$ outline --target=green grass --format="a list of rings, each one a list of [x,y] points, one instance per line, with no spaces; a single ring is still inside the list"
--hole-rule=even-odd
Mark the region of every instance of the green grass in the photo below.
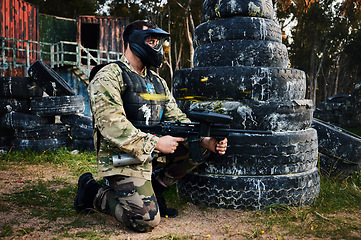
[[[51,221],[55,221],[60,217],[67,217],[72,213],[74,214],[73,206],[69,204],[69,196],[74,196],[76,191],[76,186],[69,183],[64,179],[63,181],[45,181],[47,182],[40,181],[33,185],[28,185],[21,190],[21,191],[6,195],[5,194],[2,198],[3,201],[9,201],[23,207],[25,209],[29,210],[32,216],[37,217],[44,218]]]
[[[49,163],[63,167],[67,167],[70,171],[76,175],[79,175],[85,172],[89,172],[96,173],[96,156],[94,152],[85,152],[73,153],[65,148],[63,148],[55,152],[49,151],[40,153],[29,151],[25,151],[21,152],[17,151],[12,151],[7,154],[0,154],[0,169],[5,170],[8,168],[8,162],[15,162],[19,164],[26,165],[26,164],[37,165],[47,163]]]
[[[242,238],[259,238],[265,232],[275,232],[277,237],[282,239],[284,234],[298,238],[316,237],[320,238],[332,236],[336,239],[358,239],[351,235],[353,231],[360,232],[361,228],[357,218],[349,217],[355,212],[359,214],[361,210],[361,172],[344,178],[321,176],[321,193],[312,206],[302,207],[293,207],[281,205],[270,206],[260,211],[247,211],[252,213],[253,217],[247,220],[253,227],[246,233],[232,233]],[[5,203],[9,202],[29,212],[30,216],[39,218],[51,222],[60,218],[69,220],[59,232],[59,236],[67,238],[104,239],[104,231],[98,234],[85,228],[96,224],[80,217],[74,209],[72,200],[76,192],[74,181],[78,176],[86,171],[96,173],[96,155],[91,152],[73,154],[65,148],[55,152],[36,153],[32,152],[11,152],[7,154],[0,154],[0,170],[9,170],[13,165],[24,167],[35,165],[50,164],[64,169],[70,173],[71,179],[63,178],[51,178],[51,180],[34,182],[26,182],[22,188],[10,194],[0,195],[0,212],[6,212],[11,210],[6,208]],[[0,223],[0,237],[12,237],[21,236],[33,231],[30,229],[16,229],[16,222]],[[187,201],[177,196],[176,187],[172,187],[165,194],[169,206],[181,209],[186,205]],[[182,235],[170,233],[158,239],[188,239],[193,237],[186,234]],[[95,213],[91,216],[98,223],[106,224],[105,215]],[[77,233],[71,233],[71,228],[84,228],[84,231]],[[209,207],[199,206],[199,211],[212,211]],[[232,232],[232,226],[224,226],[224,232]],[[328,217],[331,213],[332,218]],[[45,226],[43,231],[47,230]]]

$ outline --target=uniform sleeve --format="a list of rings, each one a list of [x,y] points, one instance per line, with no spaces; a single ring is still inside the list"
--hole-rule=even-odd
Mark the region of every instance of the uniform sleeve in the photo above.
[[[89,93],[92,111],[94,118],[95,127],[99,130],[103,138],[114,146],[118,147],[122,151],[137,157],[141,162],[145,162],[154,149],[157,143],[159,138],[151,134],[145,133],[134,127],[130,121],[126,117],[121,96],[123,91],[126,89],[122,78],[122,74],[121,70],[117,64],[109,64],[100,70],[89,85]]]

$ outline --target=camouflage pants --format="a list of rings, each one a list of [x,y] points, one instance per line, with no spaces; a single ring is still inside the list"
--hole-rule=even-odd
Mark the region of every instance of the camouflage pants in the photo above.
[[[120,222],[132,229],[139,232],[144,232],[149,231],[159,224],[160,220],[160,215],[155,195],[152,186],[151,181],[140,178],[115,175],[117,176],[105,177],[108,186],[103,187],[99,190],[94,202],[95,207],[101,211],[101,212],[109,214],[113,216]]]
[[[136,231],[141,232],[151,231],[154,227],[158,225],[160,221],[160,214],[155,194],[150,180],[140,178],[117,175],[116,176],[106,177],[105,180],[108,186],[101,188],[98,193],[94,201],[94,206],[102,212],[103,212],[111,215],[128,227]],[[154,168],[156,169],[157,175],[164,184],[168,186],[175,183],[184,176],[202,163],[194,163],[189,157],[187,148],[182,145],[180,145],[175,153],[167,156],[167,163],[155,163]]]

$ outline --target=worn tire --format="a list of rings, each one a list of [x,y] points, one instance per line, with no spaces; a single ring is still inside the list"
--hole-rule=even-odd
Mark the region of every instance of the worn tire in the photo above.
[[[242,101],[221,101],[199,102],[194,102],[189,106],[189,110],[200,109],[204,109],[232,116],[233,120],[231,123],[231,128],[240,129],[266,130],[275,131],[295,131],[307,129],[311,126],[312,122],[313,104],[311,100],[278,101],[264,101],[244,100]]]
[[[260,17],[272,19],[274,16],[274,11],[273,6],[271,0],[221,0],[223,1],[215,0],[206,0],[203,2],[202,13],[203,16],[201,21],[205,22],[216,19],[222,18],[226,18],[234,16],[247,16]]]
[[[36,82],[38,86],[39,86],[50,96],[60,96],[75,95],[75,92],[65,80],[56,72],[48,66],[42,62],[40,61],[36,61],[35,63],[31,65],[28,71],[29,76]]]
[[[23,129],[15,129],[15,134],[14,134],[16,138],[25,139],[40,139],[61,138],[65,138],[69,135],[68,127],[63,124],[45,124],[43,125],[31,128]]]
[[[201,45],[195,49],[194,56],[194,66],[197,67],[222,66],[251,66],[274,67],[286,68],[288,64],[288,52],[286,46],[281,43],[269,41],[238,40],[229,40],[227,41],[215,42]]]
[[[346,130],[331,124],[325,122],[319,119],[313,119],[312,126],[316,129],[318,134],[319,148],[319,152],[325,155],[339,160],[345,163],[352,164],[361,164],[361,137]]]
[[[197,26],[194,32],[194,38],[193,43],[195,48],[199,46],[207,43],[223,41],[228,40],[258,40],[269,41],[282,42],[282,35],[280,26],[276,22],[272,20],[262,18],[252,17],[246,17],[236,16],[236,17],[220,19],[207,22],[205,22]]]
[[[54,122],[54,118],[41,117],[36,115],[24,113],[16,112],[12,112],[4,114],[0,117],[0,127],[15,129],[19,128],[24,129],[35,128],[33,127],[41,126],[45,124],[49,124]]]
[[[27,150],[38,151],[36,152],[47,151],[55,151],[62,147],[66,147],[69,145],[70,139],[68,138],[63,138],[43,139],[25,139],[15,138],[13,141],[13,145],[15,148],[15,150],[23,151]]]
[[[71,126],[81,127],[82,128],[93,128],[93,120],[91,116],[89,116],[81,114],[74,114],[72,115],[62,115],[60,118],[61,122],[62,122]]]
[[[87,128],[72,126],[70,129],[70,136],[74,139],[93,139],[93,128]]]
[[[306,79],[305,72],[297,69],[279,68],[252,67],[240,66],[234,67],[228,66],[223,66],[219,67],[208,67],[186,68],[175,71],[173,81],[173,94],[175,98],[180,100],[191,99],[204,101],[211,100],[236,100],[249,99],[266,101],[269,100],[300,100],[305,98],[306,90]]]
[[[306,172],[286,175],[262,176],[244,176],[230,175],[200,174],[190,173],[177,183],[178,191],[182,197],[189,199],[194,204],[201,204],[209,207],[220,208],[242,209],[246,208],[257,209],[261,209],[272,204],[285,204],[295,206],[306,205],[311,204],[318,195],[320,190],[320,184],[318,168],[314,168]]]
[[[30,104],[32,113],[41,116],[46,116],[67,115],[79,113],[82,113],[85,109],[84,97],[80,95],[75,95],[73,96],[56,96],[37,98],[32,99]]]
[[[43,90],[29,77],[0,77],[0,96],[8,98],[22,98],[41,97],[43,94]]]
[[[18,112],[22,112],[26,113],[30,111],[30,100],[26,99],[22,99],[6,98],[0,98],[0,114],[3,113],[8,113],[14,111]]]
[[[0,137],[13,137],[14,135],[14,129],[3,127],[0,126]]]
[[[228,147],[225,155],[219,155],[213,154],[204,164],[199,167],[199,171],[210,174],[233,175],[283,175],[304,172],[317,167],[318,155],[318,148],[317,133],[315,129],[310,128],[302,131],[275,132],[271,135],[245,134],[233,134],[228,137]]]
[[[324,176],[329,176],[346,177],[353,173],[356,173],[361,171],[361,166],[360,162],[359,164],[345,162],[337,158],[320,153],[319,154],[319,160],[320,173]]]
[[[13,137],[14,136],[0,136],[0,150],[2,146],[5,146],[10,147],[12,143],[11,144]]]

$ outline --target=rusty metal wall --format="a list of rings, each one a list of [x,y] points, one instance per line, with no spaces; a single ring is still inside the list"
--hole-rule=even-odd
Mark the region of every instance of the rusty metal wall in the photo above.
[[[81,25],[84,23],[100,24],[100,34],[99,45],[98,49],[106,51],[123,52],[123,47],[122,34],[125,28],[129,23],[129,19],[125,17],[111,17],[89,16],[79,16],[77,19],[77,25],[78,29],[77,34],[77,42],[81,43]]]
[[[34,5],[26,2],[22,0],[0,0],[0,27],[1,37],[25,40],[39,41],[38,20],[38,8]],[[28,45],[30,52],[30,60],[37,60],[37,54],[31,51],[35,51],[38,49],[38,45],[36,44],[18,41],[16,44],[16,48],[21,49],[25,49]],[[17,58],[16,62],[25,62],[26,56],[26,52],[15,52],[15,57]],[[5,47],[14,47],[14,43],[9,40],[5,40]],[[12,58],[13,58],[14,54],[13,50],[6,50],[6,56]]]
[[[26,2],[22,0],[0,0],[0,6],[1,14],[0,12],[1,32],[1,36],[6,37],[27,40],[31,40],[38,41],[39,37],[38,28],[38,9],[36,6]]]

